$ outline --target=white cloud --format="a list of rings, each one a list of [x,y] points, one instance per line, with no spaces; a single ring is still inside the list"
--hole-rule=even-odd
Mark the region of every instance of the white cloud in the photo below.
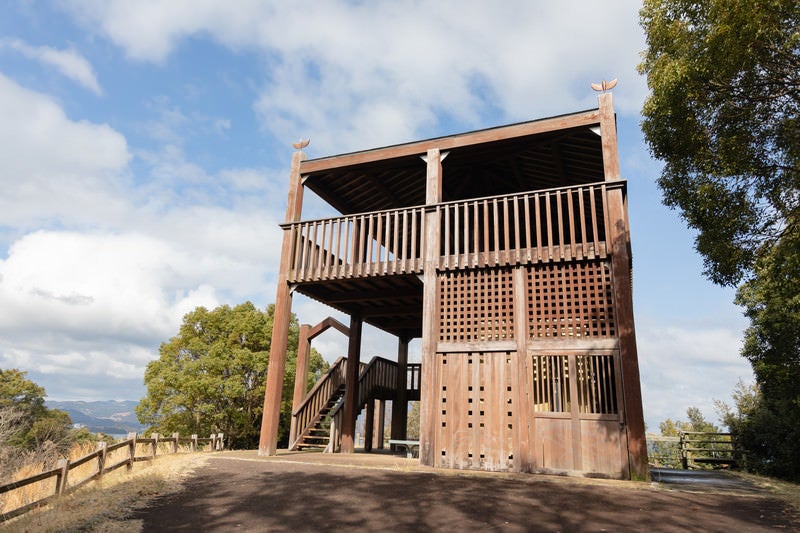
[[[370,3],[330,2],[267,4],[255,1],[238,2],[235,10],[213,1],[140,2],[77,0],[68,3],[70,10],[89,28],[108,37],[134,59],[163,63],[185,37],[202,34],[234,50],[251,49],[263,56],[266,70],[262,94],[254,104],[265,128],[282,140],[311,135],[320,155],[406,141],[425,134],[443,118],[449,116],[465,127],[483,127],[482,115],[500,113],[502,120],[525,120],[597,105],[588,83],[619,76],[618,110],[637,113],[647,88],[633,68],[644,45],[636,10],[624,3],[550,2],[505,2],[502,10],[487,2],[457,0],[428,3],[415,1]]]
[[[83,221],[89,212],[98,217],[115,218],[121,204],[117,197],[121,178],[125,173],[130,156],[125,138],[107,125],[69,119],[59,105],[47,96],[24,88],[5,76],[0,74],[0,148],[0,185],[4,191],[0,198],[0,225],[16,225],[25,226],[36,220],[49,220],[63,217]]]
[[[103,93],[92,67],[88,60],[73,49],[60,50],[46,46],[32,46],[19,39],[7,39],[0,40],[0,46],[13,49],[27,57],[35,60],[47,66],[53,67],[63,75],[98,95],[102,95]]]
[[[641,321],[637,326],[637,339],[644,408],[649,432],[659,433],[658,423],[668,418],[686,420],[686,408],[698,406],[708,421],[719,423],[713,405],[714,400],[729,401],[738,380],[752,381],[752,371],[749,364],[740,354],[742,340],[741,329],[736,327],[705,327],[698,323],[694,327],[675,324],[658,324],[648,321]]]

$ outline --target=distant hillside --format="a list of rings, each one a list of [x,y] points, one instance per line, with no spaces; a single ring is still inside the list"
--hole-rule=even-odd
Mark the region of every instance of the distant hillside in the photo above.
[[[86,427],[90,432],[112,435],[124,435],[130,432],[140,432],[147,427],[139,424],[135,412],[137,401],[48,401],[45,402],[47,407],[66,411],[70,416],[74,424]]]

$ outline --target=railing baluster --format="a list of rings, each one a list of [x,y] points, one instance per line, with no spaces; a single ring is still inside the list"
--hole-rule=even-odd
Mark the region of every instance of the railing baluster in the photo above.
[[[546,192],[544,196],[545,202],[545,212],[547,224],[548,257],[547,260],[553,260],[554,256],[553,251],[553,230],[552,225],[551,204],[550,193]]]
[[[494,241],[493,246],[494,250],[494,263],[495,265],[499,264],[500,260],[499,251],[500,246],[499,233],[499,211],[497,203],[497,198],[492,198],[493,224],[493,233]]]

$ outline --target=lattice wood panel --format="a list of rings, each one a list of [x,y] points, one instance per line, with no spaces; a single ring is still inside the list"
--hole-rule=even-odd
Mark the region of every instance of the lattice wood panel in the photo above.
[[[610,268],[610,264],[605,260],[559,263],[538,265],[527,268],[528,286],[528,310],[529,332],[531,338],[598,337],[614,337],[618,333],[615,321],[613,290]]]
[[[513,385],[514,354],[507,352],[473,352],[469,353],[437,353],[437,366],[439,403],[436,443],[437,441],[436,465],[441,467],[488,470],[514,470],[514,450],[520,445],[514,440],[518,397]]]
[[[445,272],[439,275],[439,341],[448,342],[493,341],[513,339],[514,319],[512,289],[513,276],[510,269],[476,269]]]

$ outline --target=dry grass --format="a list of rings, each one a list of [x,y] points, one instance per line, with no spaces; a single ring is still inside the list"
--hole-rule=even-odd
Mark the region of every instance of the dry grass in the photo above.
[[[0,531],[19,532],[56,532],[71,531],[94,532],[129,532],[142,530],[140,521],[127,519],[133,511],[144,506],[155,497],[180,490],[184,478],[207,460],[207,456],[202,454],[163,455],[154,461],[138,462],[130,473],[123,467],[106,475],[103,479],[85,486],[54,501],[50,504],[0,525]]]
[[[734,471],[734,474],[749,480],[758,486],[769,490],[778,497],[793,506],[796,510],[800,511],[800,484],[794,483],[757,475]]]

